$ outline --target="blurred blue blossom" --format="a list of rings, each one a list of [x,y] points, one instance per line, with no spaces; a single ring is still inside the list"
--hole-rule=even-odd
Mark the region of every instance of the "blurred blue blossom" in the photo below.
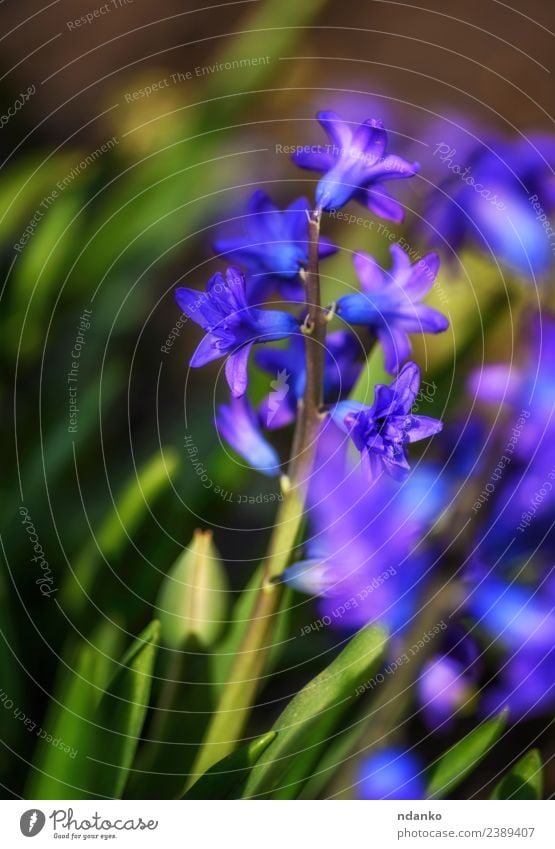
[[[424,590],[426,576],[433,559],[428,548],[419,544],[434,518],[429,502],[437,506],[444,496],[441,480],[417,468],[401,486],[385,476],[370,482],[348,455],[344,438],[338,430],[327,428],[321,435],[316,466],[310,487],[307,518],[311,533],[305,550],[306,558],[286,570],[285,581],[301,592],[320,596],[319,611],[331,627],[353,632],[369,622],[382,621],[396,634],[409,625]]]
[[[540,314],[536,313],[523,325],[523,340],[529,351],[524,363],[515,365],[502,363],[484,366],[474,371],[469,378],[469,390],[472,396],[492,405],[506,405],[517,413],[521,412],[526,420],[515,446],[515,453],[521,458],[530,458],[536,453],[538,445],[542,443],[542,451],[550,450],[555,429],[555,394],[553,390],[553,364],[555,360],[555,316],[545,311]],[[545,453],[542,462],[547,466]]]
[[[242,265],[247,271],[247,289],[250,303],[256,304],[265,299],[274,287],[283,297],[296,301],[304,300],[304,289],[298,273],[307,267],[309,246],[308,237],[308,214],[310,207],[307,198],[300,198],[294,201],[282,212],[264,191],[258,190],[250,198],[247,207],[243,234],[233,238],[219,238],[214,244],[214,250],[226,259]],[[319,258],[324,258],[337,251],[337,247],[323,237],[319,238]]]
[[[509,708],[510,719],[514,722],[541,714],[555,705],[555,609],[551,593],[554,583],[552,571],[539,587],[532,587],[488,575],[469,590],[466,611],[476,621],[476,626],[495,647],[502,652],[493,681],[486,687],[480,706],[483,714],[489,715],[505,707]]]
[[[477,642],[465,629],[452,625],[445,637],[442,651],[424,663],[416,685],[417,689],[417,697],[420,703],[424,721],[430,728],[445,733],[451,729],[458,714],[471,712],[476,705],[478,680],[482,667],[479,648]]]
[[[467,244],[476,244],[522,274],[531,276],[545,273],[552,264],[555,253],[555,233],[548,218],[555,212],[555,184],[553,174],[555,159],[555,137],[531,133],[527,138],[507,141],[489,138],[469,149],[468,143],[460,150],[449,143],[439,142],[434,152],[450,173],[447,178],[431,196],[424,214],[432,243],[444,243],[456,254]]]
[[[410,751],[406,751],[399,747],[388,747],[372,754],[362,760],[357,770],[357,794],[359,799],[368,800],[379,800],[383,799],[398,800],[420,800],[426,797],[426,784],[424,772],[424,766],[419,756]]]

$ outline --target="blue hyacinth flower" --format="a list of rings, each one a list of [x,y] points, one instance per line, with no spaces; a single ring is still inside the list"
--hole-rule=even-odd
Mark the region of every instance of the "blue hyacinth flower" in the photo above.
[[[225,374],[232,393],[237,398],[245,393],[248,381],[248,357],[253,344],[270,342],[285,338],[299,329],[299,320],[292,315],[281,311],[256,309],[247,304],[244,276],[236,269],[228,268],[225,278],[218,272],[210,279],[206,292],[183,288],[176,289],[176,299],[179,306],[186,315],[206,331],[206,335],[197,348],[190,362],[190,367],[199,367],[226,355]]]
[[[419,170],[418,162],[410,163],[401,157],[386,153],[387,135],[382,122],[374,119],[368,119],[356,128],[333,111],[322,111],[317,114],[318,120],[330,138],[331,146],[312,146],[307,150],[299,150],[293,154],[293,161],[299,166],[306,169],[325,172],[316,189],[316,204],[319,209],[328,210],[341,208],[353,197],[378,216],[397,222],[403,220],[403,210],[400,204],[383,189],[382,183],[387,180],[402,179],[414,176]]]
[[[442,423],[434,418],[410,414],[420,387],[420,370],[415,363],[407,363],[390,386],[381,384],[376,386],[374,403],[371,407],[352,401],[339,402],[331,411],[332,418],[344,432],[349,434],[361,454],[362,463],[370,478],[377,477],[384,471],[397,480],[405,480],[410,470],[406,453],[407,445],[438,433],[442,428]]]
[[[412,265],[408,256],[398,245],[394,244],[390,247],[393,263],[390,271],[383,270],[372,256],[361,252],[355,254],[353,260],[363,291],[346,295],[338,299],[336,307],[337,313],[343,320],[351,324],[365,325],[376,334],[384,350],[386,369],[391,373],[396,373],[400,365],[412,353],[408,333],[438,333],[447,329],[448,321],[441,313],[421,302],[433,285],[439,269],[439,257],[433,253],[426,256]]]
[[[304,301],[304,288],[299,278],[299,272],[308,266],[309,243],[308,238],[308,214],[311,206],[306,198],[299,198],[284,210],[280,210],[264,191],[258,190],[253,194],[248,202],[244,224],[244,233],[234,238],[220,238],[214,244],[214,250],[225,258],[244,266],[248,273],[247,284],[250,303],[258,303],[266,298],[272,288],[277,288],[283,297],[296,301]],[[318,243],[320,260],[337,251],[337,247],[321,236]]]
[[[357,795],[359,799],[368,800],[420,800],[425,798],[426,794],[425,768],[420,758],[414,752],[406,751],[399,747],[390,747],[381,750],[363,759],[357,771]]]
[[[542,655],[549,651],[555,644],[555,613],[551,599],[539,590],[516,583],[509,583],[499,578],[488,575],[479,581],[473,576],[466,603],[466,609],[476,622],[479,629],[486,632],[503,646],[515,651],[522,649]]]
[[[517,722],[552,710],[555,702],[555,614],[553,603],[555,584],[552,569],[541,581],[535,580],[533,585],[526,585],[498,577],[486,571],[486,567],[478,563],[469,577],[465,613],[471,616],[476,626],[475,631],[480,632],[497,651],[503,650],[505,655],[500,662],[495,679],[487,686],[480,705],[482,715],[489,716],[505,707],[509,709],[509,720]]]
[[[250,466],[269,476],[277,476],[280,472],[280,460],[276,451],[263,435],[258,418],[247,397],[236,398],[232,396],[229,405],[221,405],[218,409],[216,417],[216,426],[219,433],[239,455],[243,457]]]

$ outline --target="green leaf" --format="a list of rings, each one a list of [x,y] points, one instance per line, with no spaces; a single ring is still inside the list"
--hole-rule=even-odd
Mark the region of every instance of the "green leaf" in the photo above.
[[[278,735],[252,771],[245,789],[244,798],[271,794],[273,798],[289,798],[298,795],[306,778],[311,774],[313,764],[318,761],[321,749],[336,726],[342,714],[352,706],[356,697],[356,691],[370,676],[383,655],[387,642],[387,634],[383,628],[371,626],[360,631],[327,668],[302,689],[288,705],[272,728]]]
[[[277,736],[275,731],[271,731],[266,734],[241,747],[214,765],[203,775],[199,779],[182,798],[187,799],[236,799],[240,797],[249,773],[265,751]]]
[[[543,772],[541,756],[537,749],[533,749],[525,754],[500,781],[496,786],[492,794],[491,799],[539,800],[543,798]]]
[[[278,0],[266,0],[249,8],[248,12],[240,21],[233,38],[224,40],[213,61],[214,66],[233,62],[232,73],[208,75],[203,94],[204,102],[209,104],[212,98],[222,99],[216,110],[212,109],[212,121],[217,113],[221,122],[223,115],[232,114],[236,108],[234,101],[238,97],[241,103],[245,97],[244,93],[264,87],[268,79],[277,73],[276,66],[287,51],[291,50],[305,27],[313,21],[327,4],[327,0],[305,0],[301,3]],[[251,62],[237,68],[237,57],[251,58]]]
[[[74,567],[74,573],[70,575],[62,589],[60,602],[63,608],[68,607],[74,613],[80,613],[87,603],[87,596],[99,572],[103,573],[102,562],[119,556],[149,510],[151,502],[169,487],[172,475],[179,464],[179,456],[173,449],[167,448],[155,454],[127,483],[108,512],[97,531],[78,557]]]
[[[91,793],[108,798],[121,798],[135,754],[149,704],[153,669],[160,632],[160,623],[154,619],[141,633],[121,660],[120,668],[102,698],[95,716],[97,728],[92,750],[89,754],[91,769],[89,779],[89,789]]]
[[[35,227],[31,222],[36,215],[37,232],[41,214],[45,209],[41,204],[45,197],[50,195],[57,180],[63,177],[71,166],[72,154],[54,156],[45,158],[44,153],[40,153],[17,160],[10,168],[4,168],[2,183],[0,187],[0,238],[4,243],[12,234],[16,242],[20,240],[27,226]]]
[[[505,727],[507,719],[506,709],[496,717],[483,723],[446,751],[439,760],[434,769],[428,786],[427,795],[431,798],[443,798],[463,780],[489,752],[493,745],[497,741]]]
[[[43,723],[44,731],[54,740],[55,744],[46,737],[39,736],[26,789],[26,797],[38,799],[80,799],[89,797],[85,788],[90,765],[86,756],[88,751],[92,750],[97,730],[94,721],[95,710],[108,683],[115,670],[115,659],[120,653],[120,629],[110,621],[101,625],[89,640],[80,644],[76,650],[72,639],[64,654],[53,696]]]

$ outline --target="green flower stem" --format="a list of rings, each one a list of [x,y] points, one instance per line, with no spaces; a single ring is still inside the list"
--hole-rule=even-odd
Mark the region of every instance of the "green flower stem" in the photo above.
[[[288,474],[284,488],[284,497],[277,515],[267,554],[262,567],[262,578],[251,617],[219,703],[211,721],[197,759],[193,766],[189,787],[195,779],[232,751],[244,732],[262,678],[278,615],[284,587],[276,580],[288,566],[296,543],[303,518],[308,481],[312,468],[321,419],[326,320],[324,311],[321,306],[318,261],[318,245],[320,226],[320,211],[314,211],[309,217],[309,265],[305,276],[307,316],[303,330],[306,336],[306,385],[303,398],[300,402]]]

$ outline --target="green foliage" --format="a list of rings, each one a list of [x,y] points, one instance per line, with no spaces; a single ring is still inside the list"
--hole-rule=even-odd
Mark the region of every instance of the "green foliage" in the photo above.
[[[94,716],[96,730],[88,756],[91,765],[87,780],[89,794],[111,798],[121,798],[136,751],[148,707],[152,682],[152,673],[160,631],[159,622],[153,621],[137,638],[119,664],[119,668],[102,697]]]
[[[128,481],[90,541],[84,548],[75,563],[73,575],[69,576],[62,592],[61,603],[78,612],[83,608],[94,581],[98,579],[99,572],[103,561],[108,562],[120,554],[148,512],[151,504],[171,483],[171,478],[179,463],[179,457],[174,449],[167,449],[151,457],[138,472]]]
[[[541,757],[539,750],[535,749],[528,752],[521,758],[515,764],[496,786],[491,796],[492,799],[539,800],[543,798],[543,769]]]
[[[159,636],[159,623],[153,621],[136,639],[119,663],[114,659],[120,642],[119,630],[113,625],[105,623],[90,642],[83,642],[75,654],[69,653],[45,722],[45,728],[54,740],[60,740],[62,745],[54,744],[45,737],[39,741],[27,790],[28,798],[51,799],[69,799],[98,797],[121,798],[135,753],[148,706],[156,647]]]
[[[33,759],[33,765],[26,790],[26,797],[40,799],[76,799],[88,797],[87,787],[90,768],[86,753],[94,751],[97,735],[95,720],[96,709],[103,693],[116,669],[115,657],[119,654],[121,641],[120,630],[113,624],[105,621],[88,640],[84,640],[75,648],[71,642],[64,655],[58,678],[43,726],[54,739],[60,739],[64,748],[59,748],[40,738]]]
[[[181,798],[188,799],[236,799],[241,798],[245,783],[251,770],[269,746],[276,739],[276,732],[272,731],[239,748],[231,754],[217,763],[201,776],[186,794]]]
[[[387,634],[382,628],[370,626],[361,630],[323,672],[306,685],[292,700],[271,729],[277,733],[277,737],[262,756],[251,773],[244,792],[246,798],[269,795],[273,798],[294,797],[302,790],[303,783],[310,774],[313,766],[341,717],[354,703],[357,689],[373,674],[384,653],[387,643]]]
[[[489,752],[504,730],[507,720],[507,712],[503,711],[496,717],[483,723],[460,740],[443,754],[433,769],[427,790],[427,795],[431,798],[444,798],[466,777]]]

